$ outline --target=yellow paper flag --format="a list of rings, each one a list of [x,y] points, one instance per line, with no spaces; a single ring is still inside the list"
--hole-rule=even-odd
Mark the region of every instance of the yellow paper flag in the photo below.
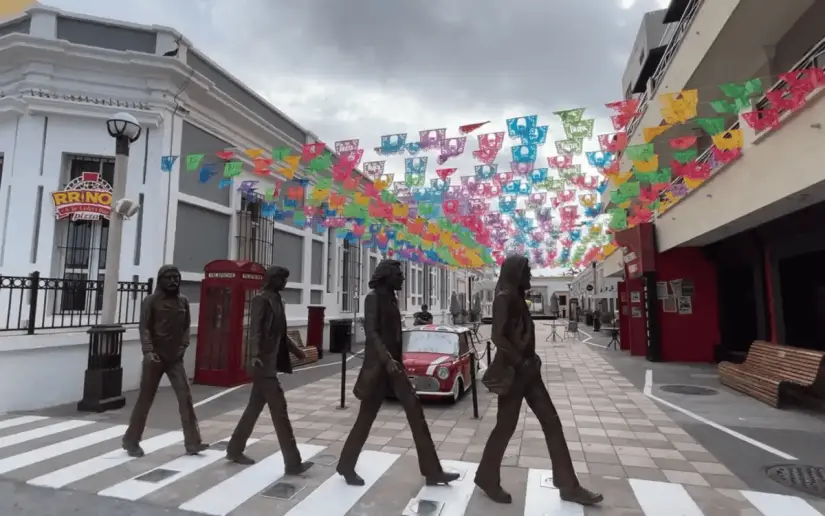
[[[673,126],[669,124],[656,127],[649,127],[643,128],[643,134],[645,142],[649,143],[657,137],[664,133]]]
[[[700,186],[704,181],[704,179],[693,179],[685,177],[683,179],[686,186],[691,190],[692,190]]]
[[[636,172],[647,173],[654,172],[659,169],[659,159],[658,155],[654,155],[652,158],[646,161],[633,161],[633,167]]]
[[[246,155],[253,159],[257,158],[264,154],[264,149],[258,148],[249,148],[244,151]]]
[[[623,184],[629,180],[633,176],[633,172],[624,172],[611,177],[610,181],[613,185],[617,187]]]
[[[678,124],[687,122],[697,116],[698,94],[698,90],[694,89],[692,90],[684,90],[677,94],[673,93],[663,94],[659,96],[662,106],[661,113],[665,121],[669,124]]]
[[[370,203],[370,197],[366,195],[361,192],[355,192],[353,198],[354,203],[358,206],[368,206]]]
[[[712,137],[713,144],[718,148],[722,150],[728,150],[741,149],[744,145],[744,137],[742,129],[734,129],[725,132],[719,133],[713,136]]]
[[[9,18],[23,13],[26,8],[36,3],[34,0],[0,0],[0,18]]]

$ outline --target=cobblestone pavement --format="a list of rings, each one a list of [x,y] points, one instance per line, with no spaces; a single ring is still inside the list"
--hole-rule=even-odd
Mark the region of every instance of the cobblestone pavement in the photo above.
[[[664,516],[724,515],[811,516],[825,514],[823,501],[748,490],[746,485],[589,346],[573,340],[545,342],[549,323],[539,322],[538,350],[543,362],[543,374],[563,424],[575,466],[583,484],[606,495],[602,507],[582,508],[560,501],[556,490],[546,486],[550,463],[540,426],[525,404],[504,462],[502,483],[514,496],[513,506],[496,505],[472,485],[473,475],[495,420],[497,400],[478,384],[478,419],[474,418],[471,392],[456,404],[425,403],[425,412],[444,465],[463,474],[451,487],[422,487],[411,434],[400,406],[389,401],[382,407],[357,468],[367,482],[363,488],[347,487],[334,472],[334,463],[355,418],[359,402],[350,393],[358,370],[346,373],[346,408],[340,410],[340,373],[287,391],[290,416],[305,457],[314,457],[318,464],[303,477],[283,477],[283,464],[271,423],[263,416],[256,427],[247,452],[260,462],[246,468],[224,462],[220,444],[200,457],[183,457],[180,432],[146,431],[147,457],[131,461],[116,449],[124,427],[94,420],[39,419],[35,416],[12,416],[0,421],[0,474],[7,480],[52,489],[65,489],[169,509],[168,514],[187,514],[183,511],[214,515],[381,516],[425,514],[447,516],[643,515]],[[215,442],[228,439],[244,407],[240,407],[200,422],[205,439]]]

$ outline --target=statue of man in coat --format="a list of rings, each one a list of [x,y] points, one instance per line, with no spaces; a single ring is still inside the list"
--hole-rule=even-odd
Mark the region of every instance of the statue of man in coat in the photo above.
[[[288,415],[287,404],[283,389],[277,377],[278,372],[292,374],[290,352],[300,359],[305,358],[305,353],[287,336],[287,322],[284,305],[280,293],[286,285],[289,275],[289,269],[279,266],[270,266],[265,272],[262,290],[254,296],[251,302],[250,337],[251,374],[253,381],[249,401],[227,446],[227,460],[246,465],[254,464],[255,460],[244,454],[246,444],[265,405],[268,406],[275,431],[284,458],[286,475],[298,475],[303,473],[313,466],[312,462],[302,460]]]
[[[531,287],[531,272],[528,259],[520,254],[507,257],[502,265],[493,303],[492,340],[496,346],[496,354],[482,381],[498,398],[496,423],[487,441],[475,478],[475,484],[494,501],[500,503],[512,504],[512,496],[501,487],[500,470],[505,451],[519,421],[522,402],[526,401],[540,423],[550,455],[554,485],[558,488],[560,499],[584,505],[593,505],[602,501],[602,495],[588,490],[580,484],[574,469],[560,420],[541,376],[541,361],[536,352],[535,326],[525,299],[526,293]]]
[[[356,463],[389,388],[392,389],[404,408],[416,448],[420,471],[428,485],[446,484],[459,478],[459,473],[445,472],[442,468],[420,403],[409,381],[402,362],[402,328],[396,293],[402,289],[404,278],[400,262],[393,260],[383,260],[377,266],[369,283],[371,290],[365,298],[364,315],[364,324],[366,339],[363,364],[354,387],[354,394],[361,402],[357,418],[346,440],[336,469],[349,485],[361,486],[366,483],[355,471]]]
[[[191,321],[188,299],[179,292],[181,278],[179,270],[173,265],[163,265],[157,273],[157,289],[143,301],[139,319],[139,332],[143,356],[143,360],[138,398],[133,409],[128,427],[122,442],[123,449],[132,457],[141,457],[145,454],[140,444],[148,415],[161,380],[164,375],[168,377],[177,398],[184,436],[185,449],[188,454],[195,455],[209,448],[202,440],[186,372],[183,363],[183,357],[190,343]]]

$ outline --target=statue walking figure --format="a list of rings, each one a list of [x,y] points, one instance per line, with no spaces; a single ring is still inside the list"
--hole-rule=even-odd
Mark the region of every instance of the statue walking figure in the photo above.
[[[357,418],[346,440],[336,469],[349,485],[362,486],[365,482],[355,471],[357,461],[388,390],[392,389],[404,408],[416,447],[420,470],[428,485],[446,484],[459,478],[461,474],[446,472],[442,469],[421,405],[409,381],[402,362],[402,334],[401,317],[397,302],[396,292],[401,290],[404,280],[400,262],[393,260],[383,260],[377,266],[369,283],[371,290],[365,299],[364,318],[366,341],[363,365],[354,388],[354,394],[361,402]]]
[[[305,353],[287,336],[287,323],[284,306],[280,293],[286,285],[289,274],[287,267],[271,266],[265,272],[262,290],[254,296],[251,302],[250,340],[251,372],[253,380],[249,401],[227,446],[227,459],[239,464],[250,465],[256,461],[244,454],[246,444],[265,405],[268,406],[275,431],[285,461],[285,474],[298,476],[308,470],[314,463],[302,460],[288,415],[287,404],[283,390],[277,377],[278,372],[292,374],[290,352],[300,359],[305,358]]]
[[[178,268],[172,265],[163,265],[157,273],[157,289],[143,301],[139,321],[139,332],[143,356],[139,395],[132,412],[127,430],[123,438],[122,447],[131,457],[142,457],[144,452],[140,445],[149,412],[164,373],[168,377],[177,398],[184,436],[185,449],[188,454],[195,455],[209,448],[202,441],[188,381],[182,360],[190,342],[191,319],[188,300],[179,293],[181,277]]]
[[[492,339],[497,349],[496,356],[482,379],[483,383],[498,396],[497,420],[485,447],[474,482],[496,503],[512,503],[512,496],[502,488],[500,482],[500,469],[506,448],[516,428],[523,398],[534,412],[542,427],[552,463],[553,483],[559,490],[561,499],[583,505],[594,505],[604,500],[601,494],[591,492],[580,485],[574,469],[560,420],[541,376],[541,363],[535,349],[535,326],[526,303],[525,294],[530,288],[531,274],[528,258],[513,254],[504,260],[496,288],[493,306]]]

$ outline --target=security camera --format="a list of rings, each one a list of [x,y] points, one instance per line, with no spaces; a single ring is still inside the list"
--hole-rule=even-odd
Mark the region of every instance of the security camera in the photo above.
[[[121,216],[125,219],[128,219],[137,214],[140,209],[139,203],[133,200],[126,198],[118,200],[115,204],[115,213]]]

